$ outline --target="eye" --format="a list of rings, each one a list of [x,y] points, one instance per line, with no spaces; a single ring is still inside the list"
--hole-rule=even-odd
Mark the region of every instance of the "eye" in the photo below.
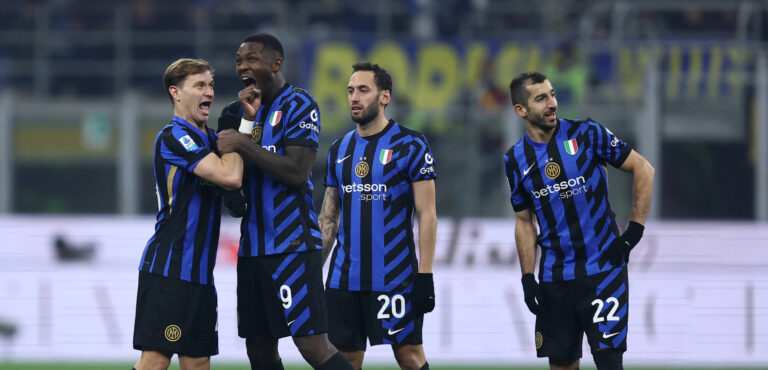
[[[249,57],[248,59],[249,63],[254,63],[258,61],[258,58],[254,57]]]

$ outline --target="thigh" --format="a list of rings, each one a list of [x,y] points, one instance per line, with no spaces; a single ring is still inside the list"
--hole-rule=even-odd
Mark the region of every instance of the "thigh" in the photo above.
[[[366,335],[363,305],[369,295],[359,292],[333,289],[329,288],[325,290],[326,305],[327,303],[329,326],[329,340],[340,350],[345,353],[345,357],[352,356],[351,352],[359,350],[363,352],[366,348]]]
[[[238,323],[238,335],[243,338],[267,338],[271,340],[288,335],[287,330],[275,334],[271,328],[269,317],[273,317],[281,321],[279,305],[275,302],[271,287],[271,280],[268,273],[261,273],[264,268],[261,264],[260,257],[239,257],[237,264],[237,301]],[[273,298],[268,300],[264,298]]]
[[[541,285],[543,297],[540,306],[542,311],[536,318],[536,324],[535,343],[538,357],[578,359],[582,356],[581,348],[582,344],[583,332],[579,324],[574,304],[571,298],[570,290],[574,288],[570,282],[542,282]]]
[[[628,279],[627,270],[624,266],[579,280],[579,294],[577,308],[580,322],[586,333],[592,352],[601,349],[613,349],[626,350],[628,315]]]
[[[217,301],[215,289],[212,285],[201,285],[140,271],[134,334],[134,348],[140,350],[151,350],[194,357],[207,357],[218,353],[217,316]]]
[[[278,320],[271,321],[289,330],[289,334],[294,337],[327,333],[328,329],[328,314],[325,301],[325,292],[322,279],[322,259],[321,250],[311,251],[264,257],[264,261],[269,272],[268,278],[271,282],[271,301],[276,302],[283,318],[282,323]]]
[[[413,282],[407,285],[401,286],[390,292],[367,292],[366,302],[363,307],[367,333],[371,345],[386,344],[397,345],[422,345],[423,314],[416,313],[412,308],[412,300]]]

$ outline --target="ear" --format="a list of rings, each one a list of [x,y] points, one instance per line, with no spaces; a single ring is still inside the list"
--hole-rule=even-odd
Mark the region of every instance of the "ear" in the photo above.
[[[177,86],[173,85],[171,86],[169,86],[168,90],[174,101],[179,101],[180,99],[180,94],[179,89]]]
[[[379,100],[380,104],[385,105],[385,106],[389,104],[391,100],[391,94],[389,90],[383,90],[380,95],[380,96]]]
[[[527,108],[526,108],[521,104],[515,104],[514,106],[514,110],[517,115],[522,118],[526,118],[527,116]]]
[[[272,73],[276,73],[280,72],[282,68],[283,60],[282,58],[278,56],[275,59],[272,63]]]

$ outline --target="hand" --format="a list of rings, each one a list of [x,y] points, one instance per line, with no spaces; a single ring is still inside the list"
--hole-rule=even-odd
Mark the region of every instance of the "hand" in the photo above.
[[[528,307],[529,311],[536,315],[541,314],[542,290],[540,286],[536,281],[534,276],[531,272],[523,275],[521,281],[523,286],[524,294],[524,301]]]
[[[242,194],[240,190],[230,191],[220,189],[224,205],[228,208],[230,216],[237,218],[243,217],[246,213],[248,208],[247,206],[247,202],[244,195]]]
[[[604,258],[608,260],[615,268],[629,261],[629,254],[642,237],[644,230],[644,226],[634,221],[630,221],[628,226],[624,233],[613,241],[604,252]]]
[[[217,138],[217,146],[220,152],[223,154],[234,152],[236,152],[243,142],[248,140],[248,136],[240,133],[232,129],[227,129],[218,133]]]
[[[435,306],[435,298],[433,277],[433,273],[417,273],[415,279],[412,298],[414,302],[412,302],[414,311],[420,314],[431,312]]]
[[[261,99],[262,97],[261,90],[257,88],[252,85],[250,85],[238,92],[238,100],[241,104],[243,111],[243,118],[250,121],[254,120],[259,109],[261,105]]]

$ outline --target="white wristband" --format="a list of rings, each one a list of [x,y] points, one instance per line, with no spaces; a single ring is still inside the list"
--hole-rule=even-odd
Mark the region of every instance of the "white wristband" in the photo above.
[[[244,119],[246,118],[241,118],[240,126],[239,126],[238,130],[240,133],[247,134],[251,134],[255,123],[255,121]]]

